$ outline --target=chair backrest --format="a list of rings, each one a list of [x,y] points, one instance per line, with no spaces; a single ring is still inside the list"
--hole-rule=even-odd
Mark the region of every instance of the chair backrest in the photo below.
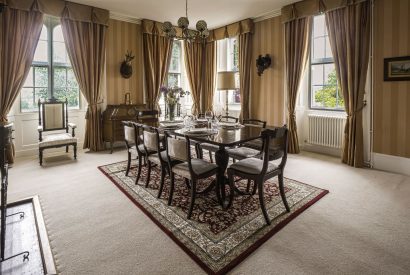
[[[229,116],[220,116],[219,119],[219,121],[224,122],[229,122],[238,123],[239,119],[235,117]]]
[[[260,120],[256,119],[243,119],[242,124],[246,126],[250,126],[257,127],[266,128],[266,126],[267,122],[265,121]]]
[[[135,133],[135,129],[132,124],[125,124],[124,122],[124,139],[128,149],[134,145],[136,145],[136,141],[135,137],[136,137]]]
[[[143,142],[145,150],[149,150],[158,152],[160,149],[160,147],[159,134],[154,127],[147,126],[145,125],[142,127],[143,131]]]
[[[264,162],[263,163],[262,174],[266,173],[269,161],[273,159],[282,158],[281,162],[279,165],[279,169],[284,169],[286,162],[287,158],[288,136],[288,129],[286,125],[285,126],[272,129],[266,129],[262,131],[263,145],[263,158]]]
[[[68,112],[67,103],[68,105],[67,99],[64,101],[58,101],[53,98],[43,102],[39,99],[38,103],[39,113],[39,126],[43,127],[43,131],[67,130],[65,131],[68,132]]]
[[[172,137],[167,133],[166,134],[166,144],[167,154],[170,159],[174,159],[186,162],[190,161],[191,155],[190,153],[189,140],[180,139]]]

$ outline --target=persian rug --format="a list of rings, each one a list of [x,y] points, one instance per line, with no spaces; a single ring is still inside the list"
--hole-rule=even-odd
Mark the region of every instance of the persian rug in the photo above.
[[[136,168],[131,168],[129,176],[125,176],[126,166],[126,161],[98,167],[117,187],[209,274],[225,274],[248,256],[273,235],[310,206],[326,195],[328,191],[290,179],[285,178],[285,190],[288,203],[291,208],[290,213],[286,211],[279,193],[277,178],[265,182],[265,202],[272,225],[267,226],[260,208],[258,196],[236,195],[232,206],[227,210],[223,210],[217,200],[215,191],[197,196],[192,216],[190,220],[186,218],[190,200],[190,193],[183,179],[176,176],[172,207],[167,205],[170,180],[167,176],[161,199],[157,198],[160,179],[160,170],[157,166],[152,169],[149,187],[145,189],[146,170],[144,166],[139,184],[135,186]],[[210,178],[199,182],[198,186],[204,188],[214,179]],[[236,184],[240,190],[246,188],[246,180],[240,180]]]

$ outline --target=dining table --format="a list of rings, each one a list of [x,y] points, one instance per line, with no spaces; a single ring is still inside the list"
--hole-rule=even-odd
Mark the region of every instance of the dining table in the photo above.
[[[190,140],[194,141],[198,144],[205,143],[214,145],[218,147],[215,153],[215,161],[218,168],[218,172],[213,186],[206,188],[207,191],[215,189],[218,200],[222,208],[225,209],[231,205],[233,197],[234,189],[229,183],[228,179],[225,174],[229,163],[229,155],[226,148],[231,148],[253,140],[261,139],[261,133],[263,129],[262,127],[248,126],[239,124],[232,127],[220,127],[217,129],[210,129],[201,133],[185,128],[167,130],[166,127],[164,130],[169,132],[174,135],[182,137],[188,136]],[[226,186],[229,186],[230,196],[226,196]]]

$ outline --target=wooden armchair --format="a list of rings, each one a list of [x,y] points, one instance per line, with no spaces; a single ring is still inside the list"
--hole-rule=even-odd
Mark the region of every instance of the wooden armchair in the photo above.
[[[75,138],[75,131],[76,125],[68,122],[68,112],[67,99],[64,101],[58,101],[53,98],[48,101],[42,102],[38,100],[39,116],[39,124],[38,128],[39,136],[39,159],[40,165],[42,165],[43,157],[43,151],[46,149],[53,148],[66,147],[66,151],[67,153],[71,144],[74,149],[74,159],[77,159],[77,138]],[[50,132],[48,135],[42,135],[46,132]],[[69,133],[69,128],[71,128],[71,133]],[[63,129],[66,132],[62,132]]]

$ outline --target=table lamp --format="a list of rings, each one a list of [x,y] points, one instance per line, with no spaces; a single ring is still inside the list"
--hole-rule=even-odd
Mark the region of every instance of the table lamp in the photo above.
[[[226,100],[225,104],[226,116],[229,116],[228,103],[228,94],[229,90],[234,90],[238,88],[237,82],[235,79],[235,75],[238,73],[234,71],[224,71],[222,72],[218,72],[217,85],[217,89],[221,91],[224,90],[226,91]]]

